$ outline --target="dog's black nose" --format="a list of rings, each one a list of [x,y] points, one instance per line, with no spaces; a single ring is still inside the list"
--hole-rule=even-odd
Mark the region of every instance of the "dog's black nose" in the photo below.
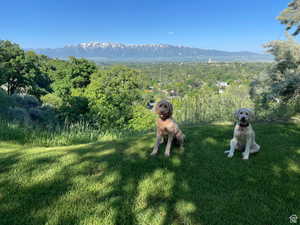
[[[245,117],[243,117],[242,116],[241,121],[245,121]]]

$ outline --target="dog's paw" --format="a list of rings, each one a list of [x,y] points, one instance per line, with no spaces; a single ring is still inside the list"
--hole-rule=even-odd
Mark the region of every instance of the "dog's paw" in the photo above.
[[[224,151],[225,154],[227,154],[231,151],[229,150]]]
[[[152,153],[149,155],[154,156],[158,153],[156,151],[152,151],[154,152],[150,152]]]
[[[165,152],[165,157],[169,157],[170,155],[170,153],[169,152]]]
[[[249,158],[249,154],[247,154],[243,153],[243,160],[248,160]]]
[[[233,153],[229,153],[227,157],[230,158],[231,158],[235,155]]]

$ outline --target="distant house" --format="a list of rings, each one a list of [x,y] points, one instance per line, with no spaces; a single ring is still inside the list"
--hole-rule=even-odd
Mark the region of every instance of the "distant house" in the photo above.
[[[219,91],[218,91],[220,94],[224,92],[224,90],[230,85],[226,82],[220,81],[222,82],[218,81],[216,84],[216,85],[219,89]]]
[[[179,95],[175,90],[171,90],[169,93],[169,94],[171,98],[178,97]]]
[[[218,81],[216,84],[217,87],[221,88],[225,88],[229,86],[230,85],[226,82],[220,81],[222,82]]]

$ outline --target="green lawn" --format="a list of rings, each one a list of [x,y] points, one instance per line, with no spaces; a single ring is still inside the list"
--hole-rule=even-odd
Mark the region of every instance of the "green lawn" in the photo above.
[[[250,157],[250,161],[243,161],[239,153],[229,160],[223,152],[228,149],[233,127],[228,125],[202,126],[184,129],[188,139],[184,153],[175,148],[170,158],[165,158],[162,149],[157,157],[149,157],[155,138],[154,134],[128,139],[62,147],[32,147],[6,143],[0,143],[0,225],[50,225],[101,224],[132,225],[137,224],[162,225],[171,224],[234,225],[282,225],[289,224],[289,216],[293,214],[300,216],[300,126],[291,124],[256,124],[257,143],[261,145],[262,151],[256,155]]]

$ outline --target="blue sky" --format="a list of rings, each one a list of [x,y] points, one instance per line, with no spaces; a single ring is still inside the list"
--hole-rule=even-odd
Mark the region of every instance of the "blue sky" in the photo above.
[[[109,42],[118,42],[128,44],[159,43],[164,43],[189,46],[210,49],[215,49],[233,51],[240,51],[244,50],[262,52],[262,44],[271,40],[284,38],[284,27],[275,19],[283,9],[287,7],[289,0],[187,0],[100,0],[77,1],[73,0],[19,0],[1,1],[0,26],[0,39],[7,39],[20,44],[22,48],[55,47],[62,47],[67,44],[75,44],[92,41]]]

